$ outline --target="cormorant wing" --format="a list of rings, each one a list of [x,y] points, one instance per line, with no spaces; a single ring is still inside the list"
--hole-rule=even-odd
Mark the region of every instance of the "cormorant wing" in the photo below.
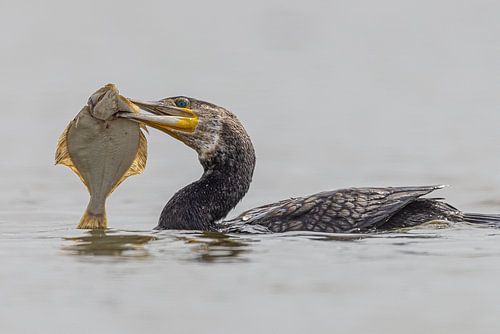
[[[443,186],[419,186],[413,187],[361,188],[352,188],[323,192],[305,197],[293,198],[262,206],[247,211],[235,218],[222,223],[226,226],[246,224],[259,225],[273,232],[298,231],[345,232],[361,231],[381,226],[394,214],[418,198],[442,187]]]

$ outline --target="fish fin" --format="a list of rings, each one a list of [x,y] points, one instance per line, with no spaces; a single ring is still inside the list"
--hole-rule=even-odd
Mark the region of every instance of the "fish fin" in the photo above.
[[[103,229],[107,228],[107,222],[106,213],[104,212],[101,214],[96,215],[91,213],[87,210],[82,217],[78,226],[76,227],[79,229]]]
[[[55,165],[59,164],[64,165],[68,167],[80,178],[82,182],[88,190],[89,189],[87,183],[74,164],[69,153],[67,141],[67,138],[70,127],[73,125],[74,121],[72,121],[66,128],[61,135],[58,140],[55,156]]]
[[[136,175],[142,173],[146,167],[147,157],[147,140],[143,132],[140,130],[140,135],[138,149],[135,157],[130,167],[121,178],[113,187],[110,193],[112,193],[124,180],[130,176]]]

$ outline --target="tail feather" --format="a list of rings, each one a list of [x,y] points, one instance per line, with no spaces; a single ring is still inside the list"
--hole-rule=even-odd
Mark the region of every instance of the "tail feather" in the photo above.
[[[464,216],[464,220],[467,222],[474,224],[488,225],[491,226],[500,227],[500,214],[487,214],[469,213],[465,213]]]
[[[101,214],[96,215],[91,213],[87,210],[82,217],[79,224],[77,228],[80,229],[103,229],[107,228],[107,222],[106,213],[104,212]]]

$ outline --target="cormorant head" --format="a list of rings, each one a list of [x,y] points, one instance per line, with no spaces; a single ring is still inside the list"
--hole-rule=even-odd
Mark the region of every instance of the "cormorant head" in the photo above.
[[[244,129],[236,117],[230,112],[223,108],[210,103],[198,100],[193,98],[181,96],[165,98],[158,101],[147,102],[133,99],[129,99],[145,112],[124,115],[125,117],[134,119],[166,133],[183,142],[197,152],[201,159],[210,157],[211,153],[215,151],[219,146],[223,131],[232,133],[236,131],[239,138],[243,137],[248,138]],[[225,146],[230,143],[224,143]]]
[[[181,141],[198,153],[198,158],[204,170],[202,177],[197,181],[178,191],[165,207],[160,218],[159,227],[173,229],[198,229],[207,230],[215,228],[215,222],[225,217],[228,213],[243,197],[248,190],[252,179],[256,159],[254,149],[249,136],[235,115],[223,108],[210,103],[183,96],[178,96],[151,102],[147,102],[131,99],[129,100],[143,111],[136,113],[124,113],[117,115],[137,121],[164,132]]]

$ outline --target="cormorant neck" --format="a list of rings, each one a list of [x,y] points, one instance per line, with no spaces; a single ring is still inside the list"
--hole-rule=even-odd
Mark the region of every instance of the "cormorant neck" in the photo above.
[[[237,204],[243,198],[250,186],[255,165],[255,153],[249,137],[241,125],[237,124],[223,124],[217,141],[211,150],[199,152],[199,160],[204,169],[204,173],[200,179],[190,184],[177,192],[166,205],[161,214],[158,229],[216,230],[216,222],[224,218]]]

